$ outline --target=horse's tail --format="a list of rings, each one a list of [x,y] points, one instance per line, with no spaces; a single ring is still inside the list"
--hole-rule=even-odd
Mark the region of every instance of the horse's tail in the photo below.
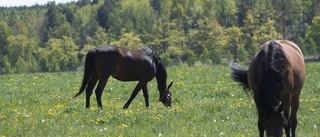
[[[260,103],[258,104],[267,107],[278,107],[280,102],[280,97],[284,81],[286,77],[285,75],[287,71],[286,65],[288,64],[288,61],[283,51],[282,46],[275,42],[275,41],[271,40],[268,47],[268,52],[266,60],[266,71],[263,77],[260,82],[259,86],[258,99]]]
[[[231,70],[231,75],[232,79],[236,82],[239,82],[242,87],[243,85],[243,89],[246,91],[250,90],[250,88],[247,76],[248,74],[248,69],[242,68],[238,66],[232,66],[230,63],[229,67]]]
[[[84,76],[82,81],[82,85],[79,91],[73,98],[77,97],[79,95],[83,92],[91,78],[91,73],[93,66],[93,60],[96,53],[96,49],[94,48],[92,49],[90,49],[86,56],[85,65]]]

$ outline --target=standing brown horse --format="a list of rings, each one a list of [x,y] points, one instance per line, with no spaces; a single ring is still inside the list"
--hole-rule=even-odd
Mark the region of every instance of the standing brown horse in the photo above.
[[[303,55],[299,47],[291,41],[279,40],[274,41],[272,40],[263,44],[253,58],[248,70],[230,65],[233,80],[240,83],[245,89],[253,89],[254,100],[256,104],[258,112],[258,126],[261,137],[264,137],[264,132],[266,129],[267,136],[282,136],[283,132],[283,128],[285,128],[286,136],[290,137],[290,128],[292,128],[292,136],[294,137],[297,124],[297,113],[299,106],[299,97],[305,78],[305,71]],[[290,106],[291,108],[291,114],[289,119]]]
[[[118,80],[123,81],[139,81],[132,94],[130,98],[124,106],[123,109],[127,109],[132,101],[140,90],[143,89],[143,94],[145,99],[146,107],[149,107],[147,84],[150,81],[155,77],[156,77],[160,94],[159,100],[167,107],[172,106],[171,99],[172,94],[169,90],[173,82],[170,83],[168,87],[166,84],[167,78],[167,72],[159,56],[154,52],[150,49],[146,47],[138,50],[133,50],[127,49],[111,46],[101,46],[103,47],[94,48],[90,50],[87,54],[85,62],[85,68],[84,75],[81,88],[79,92],[72,98],[74,98],[81,94],[86,87],[86,108],[90,108],[90,98],[92,91],[96,84],[99,79],[99,83],[95,91],[96,95],[97,102],[99,107],[102,108],[101,99],[102,92],[106,84],[109,77],[111,76]]]

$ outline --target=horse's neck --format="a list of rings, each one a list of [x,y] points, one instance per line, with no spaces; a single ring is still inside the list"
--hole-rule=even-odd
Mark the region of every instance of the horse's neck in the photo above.
[[[167,85],[166,87],[167,74],[165,69],[162,63],[159,65],[158,64],[156,77],[158,85],[158,89],[160,93],[166,91]]]

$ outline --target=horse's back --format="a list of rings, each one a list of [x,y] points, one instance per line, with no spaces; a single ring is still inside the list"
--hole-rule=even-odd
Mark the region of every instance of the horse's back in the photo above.
[[[305,79],[305,67],[303,55],[299,47],[294,43],[290,41],[280,40],[278,41],[277,41],[283,48],[283,49],[290,64],[292,69],[291,70],[288,75],[289,75],[288,79],[290,83],[290,79],[292,82],[294,87],[292,88],[296,91],[293,92],[300,92],[301,89]],[[290,74],[291,72],[291,76]]]
[[[97,52],[95,63],[95,67],[98,72],[101,72],[97,74],[100,75],[111,75],[115,78],[122,81],[130,81],[143,80],[150,81],[154,77],[156,72],[154,62],[152,57],[150,53],[153,50],[146,48],[136,50],[117,47],[111,46],[103,46],[101,47],[96,48]]]
[[[286,74],[288,79],[286,82],[287,87],[291,90],[295,89],[294,90],[293,92],[299,92],[301,89],[304,82],[305,76],[305,71],[303,55],[299,47],[294,43],[290,41],[282,40],[274,40],[282,47],[280,47],[282,50],[285,58],[288,62],[289,63],[284,66],[286,66],[288,71]],[[258,52],[254,56],[249,68],[248,78],[250,87],[255,91],[257,91],[259,82],[264,76],[267,70],[267,58],[269,51],[270,41],[268,41],[261,46]]]

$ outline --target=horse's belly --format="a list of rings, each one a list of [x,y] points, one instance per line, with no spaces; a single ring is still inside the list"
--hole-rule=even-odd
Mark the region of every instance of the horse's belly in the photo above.
[[[125,72],[119,72],[115,71],[117,72],[112,73],[112,77],[118,80],[123,81],[135,81],[139,80],[139,76],[134,73],[130,73],[123,71]]]

